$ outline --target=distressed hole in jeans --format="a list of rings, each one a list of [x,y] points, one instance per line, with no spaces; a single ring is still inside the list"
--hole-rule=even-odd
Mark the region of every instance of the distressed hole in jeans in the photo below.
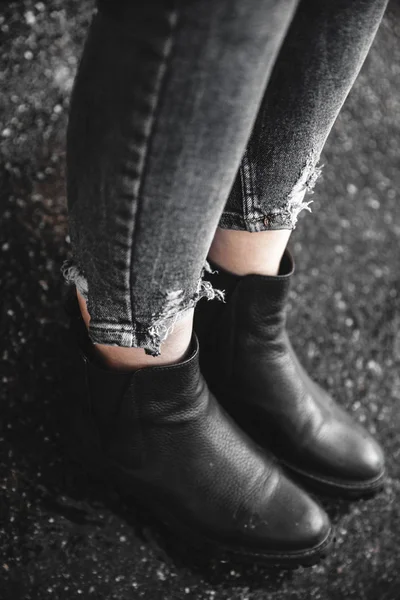
[[[299,213],[304,209],[311,212],[310,204],[314,201],[303,202],[306,192],[313,193],[313,189],[317,180],[321,174],[324,165],[319,166],[315,165],[318,161],[319,157],[314,151],[309,154],[306,160],[305,164],[300,173],[299,177],[287,198],[287,209],[291,223],[291,225],[294,229],[297,222]]]
[[[145,348],[147,354],[155,356],[160,355],[160,346],[172,332],[177,321],[181,319],[188,310],[194,307],[201,298],[205,298],[208,300],[217,300],[224,301],[224,293],[222,290],[214,289],[211,283],[202,279],[205,272],[213,272],[208,262],[206,262],[195,293],[189,296],[182,290],[171,291],[166,293],[165,303],[161,313],[154,318],[149,326],[148,331],[154,344],[152,348]]]
[[[73,261],[67,260],[62,264],[61,271],[63,276],[67,284],[71,285],[75,285],[77,290],[85,300],[87,303],[88,299],[88,284],[86,279],[77,265]]]

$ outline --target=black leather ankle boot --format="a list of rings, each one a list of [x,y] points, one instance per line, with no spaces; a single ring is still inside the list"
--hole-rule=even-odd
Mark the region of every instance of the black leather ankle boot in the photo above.
[[[362,495],[371,493],[381,488],[384,477],[384,460],[382,450],[365,429],[355,423],[347,413],[335,403],[321,387],[312,381],[300,364],[289,341],[285,326],[285,307],[294,266],[291,255],[286,252],[281,263],[280,273],[277,277],[253,275],[241,277],[228,273],[216,266],[217,272],[205,275],[217,289],[226,290],[226,302],[200,302],[196,308],[195,328],[200,341],[200,362],[202,371],[212,391],[225,408],[256,442],[272,450],[284,465],[315,486],[347,495]]]
[[[331,538],[331,527],[326,513],[309,496],[286,477],[274,460],[242,432],[211,395],[199,369],[199,346],[194,335],[188,359],[176,365],[145,368],[131,373],[106,370],[97,363],[83,323],[75,307],[69,312],[82,357],[78,409],[73,428],[74,434],[71,443],[88,466],[116,486],[122,496],[131,497],[151,510],[163,523],[192,541],[203,542],[211,548],[218,548],[217,555],[249,558],[258,562],[286,565],[311,564],[325,554]]]

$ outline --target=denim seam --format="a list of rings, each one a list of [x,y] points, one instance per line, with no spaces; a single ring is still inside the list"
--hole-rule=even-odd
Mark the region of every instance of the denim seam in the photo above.
[[[134,303],[133,293],[132,266],[134,258],[135,248],[134,234],[138,222],[140,218],[141,206],[140,199],[148,163],[149,152],[160,105],[160,101],[167,77],[168,69],[174,46],[173,46],[178,20],[178,12],[176,9],[169,12],[169,20],[171,24],[171,29],[170,34],[166,37],[163,49],[163,53],[158,72],[159,81],[153,94],[153,108],[148,118],[149,128],[146,138],[144,142],[145,154],[141,171],[139,175],[139,182],[137,194],[137,208],[132,220],[130,261],[129,264],[129,277],[130,281],[129,286],[130,293],[131,325],[131,331],[132,337],[137,330],[135,326],[133,317],[134,313],[133,309]]]
[[[246,150],[243,156],[240,168],[240,172],[242,187],[242,193],[244,197],[244,201],[242,202],[243,210],[243,217],[246,230],[252,232],[256,232],[268,229],[269,227],[264,222],[264,216],[262,212],[258,201],[254,179],[251,168],[247,150]]]
[[[242,188],[243,199],[242,203],[243,211],[243,218],[246,229],[247,229],[248,205],[251,201],[248,178],[248,171],[250,168],[247,158],[247,150],[243,153],[242,161],[240,167],[240,173]]]

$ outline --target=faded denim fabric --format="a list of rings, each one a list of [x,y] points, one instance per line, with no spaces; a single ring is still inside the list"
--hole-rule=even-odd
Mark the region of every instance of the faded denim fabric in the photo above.
[[[365,58],[381,20],[388,0],[181,0],[150,0],[138,3],[127,0],[102,0],[93,19],[74,87],[71,105],[67,149],[70,234],[75,259],[64,266],[64,275],[86,297],[91,318],[89,332],[92,342],[142,348],[154,356],[176,320],[204,296],[210,299],[221,295],[201,278],[216,226],[253,231],[294,228],[298,213],[309,204],[303,198],[305,189],[311,189],[319,172],[317,164],[324,142]]]

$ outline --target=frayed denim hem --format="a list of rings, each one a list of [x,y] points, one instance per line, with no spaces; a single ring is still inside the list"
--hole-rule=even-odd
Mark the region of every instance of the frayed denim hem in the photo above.
[[[90,320],[88,333],[91,341],[95,344],[113,345],[122,347],[143,348],[148,355],[159,356],[161,352],[161,345],[172,332],[177,321],[184,317],[188,310],[194,307],[201,298],[224,301],[224,292],[213,288],[211,283],[203,279],[204,272],[212,272],[211,268],[206,261],[195,293],[190,295],[181,290],[167,292],[165,296],[165,302],[158,315],[151,315],[146,323],[141,322],[124,323]],[[78,266],[71,261],[65,261],[61,270],[67,284],[74,285],[87,302],[89,293],[87,281]]]
[[[280,201],[275,203],[270,200],[261,200],[258,196],[255,184],[253,180],[254,176],[248,155],[244,154],[240,169],[241,181],[242,212],[225,210],[222,215],[218,224],[220,228],[256,232],[287,229],[291,230],[295,229],[300,212],[304,210],[311,212],[310,205],[312,201],[303,201],[306,193],[313,194],[313,189],[317,180],[320,176],[323,166],[317,166],[318,158],[315,152],[311,152],[307,158],[290,193]],[[272,197],[277,195],[275,189]]]
[[[260,219],[248,220],[245,221],[241,215],[234,213],[225,212],[220,219],[218,226],[223,229],[237,230],[251,232],[256,232],[288,229],[291,230],[295,227],[293,220],[289,215],[278,214],[274,215],[270,214]]]

